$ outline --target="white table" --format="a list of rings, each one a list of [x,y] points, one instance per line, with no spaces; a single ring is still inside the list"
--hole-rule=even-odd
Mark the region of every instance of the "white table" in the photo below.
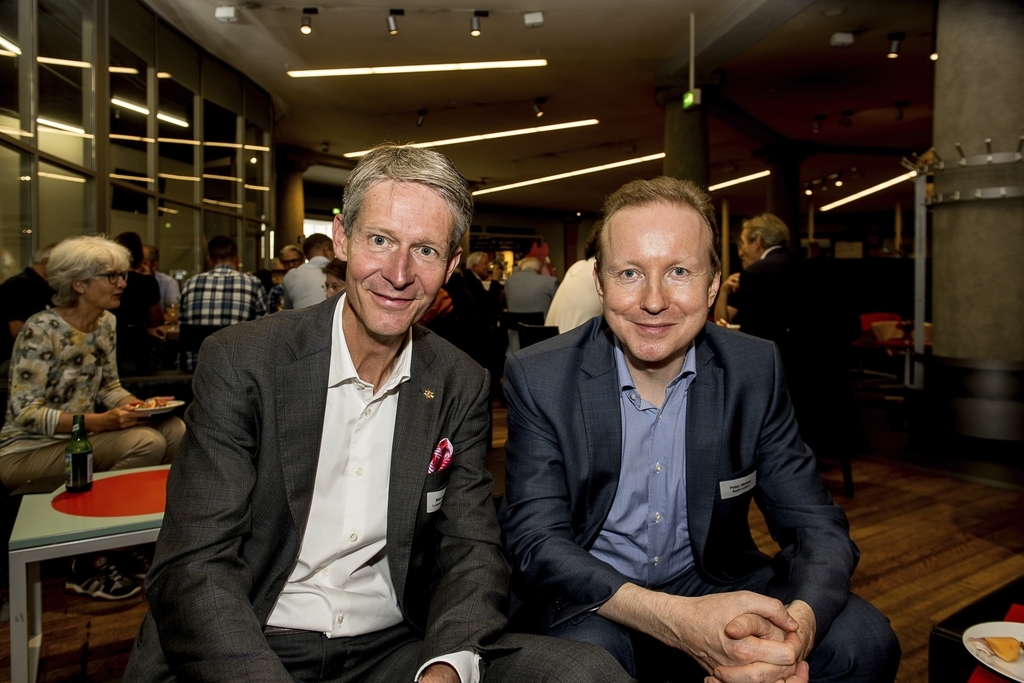
[[[53,493],[24,495],[9,543],[11,683],[35,683],[42,640],[42,594],[39,565],[42,560],[73,556],[156,541],[164,513],[109,517],[88,517],[71,515],[55,510],[50,503],[65,490],[63,486]],[[169,465],[155,467],[99,473],[94,476],[94,481],[141,472],[168,469]]]

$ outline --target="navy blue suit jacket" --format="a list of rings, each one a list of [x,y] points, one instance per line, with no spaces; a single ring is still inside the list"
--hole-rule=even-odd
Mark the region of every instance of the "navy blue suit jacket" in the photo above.
[[[801,598],[814,609],[820,638],[848,601],[850,578],[860,553],[849,537],[846,515],[833,503],[818,474],[815,458],[799,436],[775,344],[708,324],[696,340],[696,376],[690,387],[686,419],[686,468],[688,524],[696,569],[706,582],[725,586],[771,563],[785,590],[785,602]],[[499,518],[513,564],[513,591],[521,622],[540,631],[592,609],[609,599],[628,578],[588,552],[606,519],[617,489],[621,458],[621,420],[612,333],[600,316],[572,331],[521,351],[506,362],[505,389],[508,405],[506,499]],[[781,550],[772,559],[760,552],[752,539],[747,516],[751,499],[760,507]],[[742,495],[723,497],[720,484],[756,475],[756,486]]]

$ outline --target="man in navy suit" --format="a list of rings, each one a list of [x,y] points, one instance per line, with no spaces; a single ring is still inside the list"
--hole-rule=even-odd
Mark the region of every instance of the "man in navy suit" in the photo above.
[[[605,314],[568,333],[520,352],[508,361],[505,372],[508,419],[506,503],[499,517],[512,559],[515,621],[540,633],[598,644],[612,653],[629,674],[690,681],[698,664],[717,681],[893,681],[899,661],[899,646],[886,618],[848,589],[859,554],[849,537],[846,515],[832,501],[817,472],[813,455],[799,437],[775,344],[707,323],[720,283],[717,230],[710,198],[689,182],[662,178],[629,183],[608,198],[594,273]],[[760,507],[781,550],[772,558],[760,552],[751,537],[747,515],[751,499]]]

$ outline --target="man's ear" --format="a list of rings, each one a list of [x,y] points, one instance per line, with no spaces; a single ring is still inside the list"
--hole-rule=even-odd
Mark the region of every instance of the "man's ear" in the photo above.
[[[708,301],[708,308],[713,307],[721,285],[721,270],[718,270],[712,279],[709,286]]]
[[[341,214],[336,214],[333,219],[332,230],[335,257],[343,261],[347,261],[345,228]]]
[[[600,301],[604,304],[604,293],[599,271],[599,266],[596,261],[592,273],[594,279],[595,285]]]
[[[462,248],[457,248],[453,254],[449,257],[446,270],[445,282],[447,283],[450,277],[454,271],[460,260],[462,252]]]

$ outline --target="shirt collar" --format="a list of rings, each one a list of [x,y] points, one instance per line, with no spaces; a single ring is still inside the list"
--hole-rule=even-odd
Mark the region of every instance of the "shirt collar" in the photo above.
[[[759,260],[762,260],[771,252],[782,248],[782,245],[775,245],[764,250]]]
[[[337,297],[333,323],[330,368],[328,386],[334,387],[345,382],[364,382],[359,377],[346,342],[342,321],[342,313],[345,304],[346,292]],[[407,338],[394,362],[391,374],[388,379],[375,394],[380,394],[393,389],[410,378],[412,351],[412,328],[407,331]]]
[[[614,351],[617,373],[621,390],[634,389],[635,385],[629,372],[624,353],[619,340],[614,338]],[[668,385],[670,387],[676,384],[683,378],[689,375],[695,376],[696,370],[695,343],[691,341],[686,352],[683,365],[679,373]]]

